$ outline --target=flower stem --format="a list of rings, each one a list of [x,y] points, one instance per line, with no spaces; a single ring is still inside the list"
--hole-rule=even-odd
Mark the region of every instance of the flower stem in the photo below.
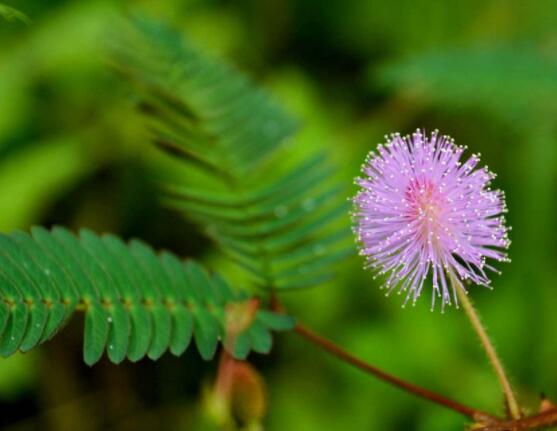
[[[376,367],[352,355],[329,340],[319,335],[302,325],[298,324],[295,329],[296,332],[307,340],[343,361],[385,382],[401,389],[407,392],[459,413],[477,422],[494,423],[498,421],[498,418],[479,410],[461,404],[444,396],[403,380],[395,376],[391,375]]]
[[[508,411],[512,419],[518,420],[522,417],[521,411],[507,376],[495,349],[489,338],[471,301],[463,287],[453,279],[453,285],[455,290],[467,316],[470,321],[473,328],[477,334],[490,361],[494,369],[505,397]]]

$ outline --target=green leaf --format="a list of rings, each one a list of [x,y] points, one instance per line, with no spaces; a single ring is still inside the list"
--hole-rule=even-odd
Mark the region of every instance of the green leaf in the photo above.
[[[17,244],[21,250],[21,259],[28,261],[31,266],[34,270],[38,285],[41,290],[41,300],[45,301],[50,310],[48,314],[48,319],[42,337],[42,341],[49,339],[56,331],[73,310],[75,303],[73,292],[64,299],[56,286],[56,280],[61,281],[60,269],[52,259],[47,254],[43,253],[39,247],[31,238],[31,237],[20,232],[15,232],[10,238],[18,243]]]
[[[29,311],[25,304],[21,303],[16,303],[11,308],[11,313],[9,321],[0,341],[0,355],[6,357],[14,354],[22,343],[28,327]]]
[[[8,21],[14,21],[18,20],[28,25],[31,23],[30,19],[23,13],[15,9],[0,3],[0,17],[1,17]]]
[[[4,302],[0,302],[0,334],[4,333],[7,324],[10,317],[10,310],[9,306],[5,303]]]
[[[96,303],[94,303],[88,306],[85,316],[84,343],[84,361],[89,365],[96,363],[101,357],[107,343],[109,331],[110,329],[108,312],[100,305]]]
[[[265,326],[273,329],[279,331],[284,331],[293,329],[295,325],[295,319],[290,316],[279,314],[274,313],[267,311],[259,311],[259,319]]]
[[[179,211],[202,227],[228,257],[251,275],[258,286],[269,289],[278,289],[291,283],[292,276],[283,264],[291,253],[296,255],[301,266],[311,262],[315,253],[313,245],[327,247],[322,253],[331,256],[326,265],[310,269],[320,275],[311,279],[306,277],[304,285],[318,284],[334,274],[334,263],[344,258],[347,253],[337,253],[351,242],[348,213],[345,197],[326,154],[308,154],[300,160],[293,161],[284,143],[292,140],[298,124],[266,92],[254,85],[240,73],[222,62],[199,51],[177,33],[157,24],[140,18],[126,24],[114,41],[114,61],[118,69],[136,85],[141,99],[140,107],[153,134],[155,144],[182,163],[187,172],[196,172],[180,183],[163,185],[164,203]],[[334,237],[328,235],[333,231],[343,233]],[[324,237],[335,240],[324,243]]]
[[[244,294],[234,292],[218,275],[209,275],[199,264],[190,261],[184,262],[167,251],[157,255],[148,245],[136,240],[126,243],[111,235],[99,236],[87,230],[82,230],[78,237],[63,228],[57,227],[50,231],[40,228],[32,228],[32,235],[21,232],[0,235],[0,355],[9,356],[19,350],[26,351],[51,338],[64,324],[76,309],[83,310],[85,317],[84,340],[84,361],[91,366],[106,352],[112,362],[119,363],[125,359],[136,361],[147,356],[155,361],[169,349],[174,355],[182,355],[194,338],[199,352],[204,359],[212,359],[225,333],[226,306],[247,300]],[[272,328],[288,329],[283,317],[261,310],[256,312],[253,322],[257,336],[256,343],[248,325],[246,330],[250,335],[242,335],[243,344],[234,348],[232,353],[245,358],[253,346],[254,351],[267,352]]]
[[[235,356],[239,359],[245,359],[252,347],[250,337],[248,332],[244,331],[237,336],[234,341],[234,349],[233,351]]]
[[[540,116],[553,119],[557,111],[557,103],[554,95],[557,90],[557,62],[554,57],[536,46],[528,44],[518,45],[499,44],[491,46],[487,45],[458,49],[439,50],[391,62],[379,69],[378,76],[381,81],[389,86],[397,88],[401,93],[409,94],[452,109],[464,106],[484,109],[513,122],[524,118],[528,121],[534,118],[538,121]],[[509,89],[520,89],[520,91],[509,91]]]
[[[266,329],[261,322],[256,322],[248,329],[248,335],[252,346],[254,350],[259,353],[269,353],[272,347],[272,339],[269,333]]]

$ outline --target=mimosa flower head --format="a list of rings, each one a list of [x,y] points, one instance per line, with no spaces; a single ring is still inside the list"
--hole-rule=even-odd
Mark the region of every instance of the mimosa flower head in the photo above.
[[[435,131],[428,137],[419,129],[410,136],[402,137],[398,134],[393,134],[373,152],[369,154],[363,166],[363,176],[355,181],[361,187],[354,199],[355,232],[361,247],[360,254],[366,257],[367,266],[386,277],[385,287],[388,293],[395,291],[405,295],[404,305],[410,300],[415,303],[427,282],[433,286],[432,309],[438,296],[443,307],[457,302],[455,289],[464,287],[465,281],[488,287],[490,282],[485,270],[495,270],[486,260],[508,261],[506,250],[510,244],[503,214],[506,210],[504,193],[489,188],[494,176],[486,167],[478,168],[479,155],[473,155],[464,162],[460,161],[466,147],[457,146],[451,138]]]

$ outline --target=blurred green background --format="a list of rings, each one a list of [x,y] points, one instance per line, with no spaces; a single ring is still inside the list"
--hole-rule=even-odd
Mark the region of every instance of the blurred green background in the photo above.
[[[417,127],[438,128],[482,155],[483,162],[499,175],[494,185],[506,191],[512,227],[511,263],[502,267],[503,275],[494,277],[494,291],[474,289],[474,297],[525,404],[535,411],[541,390],[557,401],[557,324],[556,245],[557,133],[557,1],[485,0],[402,0],[398,2],[350,0],[139,1],[111,2],[98,0],[24,0],[5,3],[28,14],[31,24],[0,20],[0,230],[7,232],[36,224],[91,228],[139,238],[185,255],[212,259],[213,266],[220,265],[206,241],[187,221],[158,205],[156,189],[151,181],[162,168],[148,142],[128,87],[109,69],[105,44],[113,33],[113,16],[135,11],[169,23],[191,37],[201,47],[224,57],[272,91],[305,124],[295,143],[300,147],[327,146],[335,157],[350,194],[365,154],[392,131],[411,132]],[[210,430],[201,398],[202,388],[213,380],[216,364],[204,364],[192,350],[183,357],[114,366],[105,361],[90,369],[81,363],[81,325],[77,318],[55,340],[34,352],[0,361],[0,425],[7,430]],[[447,313],[430,312],[428,294],[413,308],[401,310],[399,297],[385,299],[356,254],[340,269],[335,281],[314,289],[285,295],[283,300],[303,320],[362,357],[394,373],[479,408],[501,413],[501,399],[495,379],[463,314],[451,308]],[[459,416],[406,395],[331,359],[292,334],[279,336],[271,356],[250,358],[267,381],[269,396],[268,430],[460,430],[464,421]]]

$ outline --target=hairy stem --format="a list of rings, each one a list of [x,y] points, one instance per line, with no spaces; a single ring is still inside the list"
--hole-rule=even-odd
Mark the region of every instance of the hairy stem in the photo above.
[[[508,411],[512,419],[518,420],[522,417],[521,411],[507,376],[495,349],[489,338],[471,301],[461,284],[453,280],[453,285],[464,310],[473,328],[477,334],[490,361],[494,369],[505,397]]]
[[[302,325],[298,324],[295,329],[297,333],[307,340],[343,361],[385,382],[414,395],[459,413],[477,422],[490,423],[494,423],[498,421],[496,417],[484,412],[461,404],[444,396],[403,380],[395,376],[391,375],[372,365],[352,355],[329,340],[319,335]]]

